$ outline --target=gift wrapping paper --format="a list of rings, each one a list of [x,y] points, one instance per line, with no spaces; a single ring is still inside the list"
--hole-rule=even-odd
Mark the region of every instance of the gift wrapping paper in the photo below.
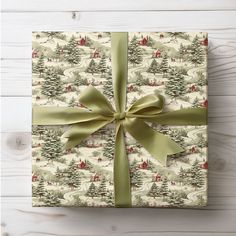
[[[113,166],[115,135],[114,123],[112,123],[99,130],[74,148],[65,150],[61,136],[68,126],[32,126],[32,206],[69,206],[92,207],[114,207],[114,199]],[[165,97],[165,109],[170,110],[197,107],[207,107],[207,47],[208,41],[207,34],[202,32],[129,32],[128,37],[128,71],[127,94],[127,107],[140,98],[156,90]],[[114,104],[113,97],[111,57],[111,33],[105,32],[32,32],[32,105],[41,106],[83,107],[78,100],[79,94],[91,84],[107,97],[112,104]],[[150,123],[151,127],[167,135],[185,149],[182,153],[168,156],[167,166],[163,166],[155,159],[133,138],[127,132],[125,138],[127,151],[130,167],[132,202],[132,207],[199,207],[207,205],[207,125],[199,126],[169,126]]]

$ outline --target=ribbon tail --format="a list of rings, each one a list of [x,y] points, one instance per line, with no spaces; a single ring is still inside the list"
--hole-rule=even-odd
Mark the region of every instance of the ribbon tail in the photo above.
[[[79,108],[67,107],[44,107],[36,106],[32,108],[32,121],[33,125],[66,125],[73,124],[81,122],[86,122],[96,120],[106,121],[110,120],[110,117],[106,117],[100,114],[95,113],[84,109]]]
[[[109,123],[113,121],[111,120],[109,121],[92,121],[79,123],[72,125],[72,127],[63,134],[62,137],[67,139],[65,146],[66,149],[72,148],[79,144],[85,139],[93,133]]]
[[[158,160],[161,164],[166,165],[167,159],[167,155],[170,155],[182,152],[185,150],[167,136],[160,133],[156,131],[150,127],[143,121],[139,119],[135,118],[127,118],[124,123],[124,127],[131,135],[154,157]]]
[[[186,109],[182,109],[174,111],[164,112],[152,117],[144,117],[145,121],[156,122],[163,125],[177,125],[175,126],[182,125],[186,125],[184,126],[191,125],[206,125],[207,123],[207,109],[205,108],[184,108]]]
[[[129,163],[126,151],[124,132],[124,129],[120,122],[116,124],[116,134],[115,147],[114,168],[114,182],[115,202],[115,206],[118,207],[131,207],[131,195],[130,176]]]

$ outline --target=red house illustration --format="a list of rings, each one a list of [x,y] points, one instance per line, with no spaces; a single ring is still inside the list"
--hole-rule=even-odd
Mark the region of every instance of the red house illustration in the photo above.
[[[38,181],[38,176],[33,173],[32,176],[32,182],[34,182]]]
[[[147,169],[148,167],[148,162],[147,161],[143,161],[139,166],[140,169]]]
[[[200,168],[204,169],[208,169],[208,162],[204,162],[203,164],[200,164]]]
[[[86,38],[81,38],[78,43],[78,45],[83,46],[86,44]]]
[[[146,46],[148,42],[148,37],[145,37],[139,41],[139,44],[143,46]]]
[[[197,86],[196,85],[192,85],[190,88],[191,92],[196,92],[197,90]]]
[[[161,175],[157,174],[153,176],[155,177],[152,179],[156,182],[158,182],[162,181]]]
[[[208,107],[208,100],[207,99],[205,100],[201,103],[202,108],[203,107]]]
[[[162,34],[161,33],[159,37],[160,39],[164,38],[164,35]]]
[[[86,169],[86,163],[83,161],[81,161],[77,166],[77,168],[82,169]]]
[[[133,153],[134,152],[134,148],[133,147],[129,147],[127,150],[128,153]]]
[[[197,151],[196,147],[194,146],[190,149],[191,153],[196,153]]]
[[[71,92],[72,90],[72,86],[70,85],[69,84],[66,88],[66,92]]]
[[[158,58],[162,57],[161,56],[161,52],[158,48],[155,52],[154,50],[153,57]]]
[[[208,46],[208,38],[205,38],[205,39],[201,41],[201,45],[206,46]]]
[[[38,51],[35,49],[33,49],[32,52],[32,58],[37,58],[38,56]]]
[[[96,49],[92,54],[92,58],[99,58],[100,56],[100,54],[98,50]]]
[[[134,89],[133,85],[129,85],[128,88],[128,92],[132,92]]]
[[[97,174],[96,174],[92,177],[92,181],[95,182],[100,181],[100,176]]]

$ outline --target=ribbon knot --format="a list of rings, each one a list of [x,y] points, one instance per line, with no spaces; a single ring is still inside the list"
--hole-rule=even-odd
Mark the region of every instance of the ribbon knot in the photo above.
[[[117,120],[121,120],[125,119],[126,113],[127,112],[120,112],[122,113],[116,112],[114,114],[114,118]]]

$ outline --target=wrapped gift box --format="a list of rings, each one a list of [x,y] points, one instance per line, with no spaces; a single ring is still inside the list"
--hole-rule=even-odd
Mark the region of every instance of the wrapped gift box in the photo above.
[[[115,137],[114,124],[110,124],[94,133],[79,145],[71,149],[63,149],[63,142],[61,136],[68,126],[32,126],[32,186],[33,206],[75,206],[98,207],[114,207],[114,198],[113,165]],[[129,41],[128,52],[127,106],[131,105],[134,101],[156,90],[165,96],[166,109],[171,110],[196,107],[207,107],[207,33],[159,32],[133,32],[128,34]],[[79,94],[91,84],[106,96],[113,105],[111,53],[111,33],[51,32],[33,32],[32,37],[32,105],[43,106],[84,107],[78,100]],[[184,149],[182,153],[168,156],[167,166],[163,166],[146,151],[136,140],[126,133],[126,146],[130,167],[132,202],[132,207],[190,207],[205,206],[207,202],[207,126],[174,126],[151,124],[152,128],[158,130],[162,133],[168,135]]]

